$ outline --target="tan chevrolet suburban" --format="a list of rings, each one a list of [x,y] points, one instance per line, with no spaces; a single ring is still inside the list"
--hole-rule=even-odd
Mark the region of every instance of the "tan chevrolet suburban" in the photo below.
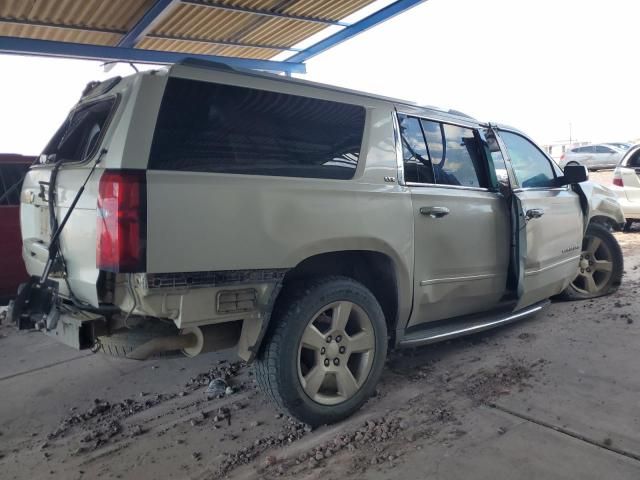
[[[590,298],[615,291],[621,280],[624,259],[611,231],[625,222],[615,196],[607,188],[588,182],[585,167],[569,166],[563,171],[524,134],[514,129],[477,121],[465,115],[295,79],[189,62],[169,68],[90,84],[25,179],[21,195],[23,255],[31,280],[22,286],[9,314],[20,328],[37,328],[72,346],[140,359],[178,351],[190,356],[235,347],[241,359],[254,363],[258,383],[279,407],[312,426],[333,422],[352,414],[373,394],[389,349],[423,345],[501,325],[537,313],[557,294],[571,299]]]

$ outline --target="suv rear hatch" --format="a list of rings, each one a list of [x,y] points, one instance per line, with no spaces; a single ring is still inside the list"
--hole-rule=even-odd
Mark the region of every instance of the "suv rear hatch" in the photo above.
[[[28,273],[33,276],[41,276],[47,263],[52,234],[68,212],[79,190],[87,178],[92,166],[105,152],[102,146],[104,138],[119,102],[119,95],[106,93],[119,82],[118,77],[95,85],[72,110],[65,121],[46,147],[40,158],[40,164],[31,167],[23,183],[20,218],[23,241],[23,256]],[[58,282],[59,294],[68,297],[72,293],[75,298],[95,306],[99,304],[97,288],[99,273],[96,263],[96,210],[100,177],[103,170],[96,170],[88,180],[84,191],[60,236],[58,260],[51,269],[50,279]]]

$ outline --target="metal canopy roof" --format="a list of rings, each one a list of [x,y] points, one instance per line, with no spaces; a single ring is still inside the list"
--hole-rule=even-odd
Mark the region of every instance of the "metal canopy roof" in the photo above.
[[[350,24],[344,20],[376,5],[375,0],[0,0],[0,53],[50,56],[157,64],[176,63],[188,57],[224,63],[234,67],[286,72],[305,72],[303,61],[426,0],[397,0]],[[325,37],[313,43],[314,36]],[[298,48],[302,41],[306,48]],[[285,60],[273,60],[276,56]]]

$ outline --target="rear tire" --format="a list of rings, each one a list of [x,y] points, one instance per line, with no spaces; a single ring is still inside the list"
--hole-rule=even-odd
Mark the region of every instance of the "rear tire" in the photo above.
[[[280,408],[299,420],[313,426],[333,423],[348,417],[358,410],[372,395],[382,373],[387,351],[387,330],[384,314],[378,302],[371,292],[360,283],[345,277],[331,276],[307,282],[296,290],[284,292],[273,316],[274,327],[265,340],[255,364],[256,379],[264,393]]]
[[[593,222],[588,227],[583,240],[581,259],[576,277],[568,287],[558,296],[562,299],[573,300],[589,299],[612,294],[617,290],[621,282],[623,271],[623,257],[621,249],[617,241],[607,227]]]

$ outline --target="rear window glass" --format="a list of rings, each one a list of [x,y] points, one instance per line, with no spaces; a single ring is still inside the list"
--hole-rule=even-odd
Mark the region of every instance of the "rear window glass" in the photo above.
[[[65,162],[79,162],[92,157],[96,150],[116,101],[115,97],[106,99],[79,106],[72,110],[62,125],[48,144],[43,152],[48,157],[46,161],[51,163],[61,160]]]
[[[20,186],[14,188],[10,194],[6,198],[2,199],[2,198],[16,183],[21,183],[25,174],[29,167],[29,164],[6,164],[0,163],[0,200],[0,206],[12,206],[19,205],[20,201]]]
[[[167,85],[158,118],[149,160],[149,169],[340,179],[351,179],[357,167],[364,129],[365,111],[363,107],[323,100],[234,86],[171,78]]]

